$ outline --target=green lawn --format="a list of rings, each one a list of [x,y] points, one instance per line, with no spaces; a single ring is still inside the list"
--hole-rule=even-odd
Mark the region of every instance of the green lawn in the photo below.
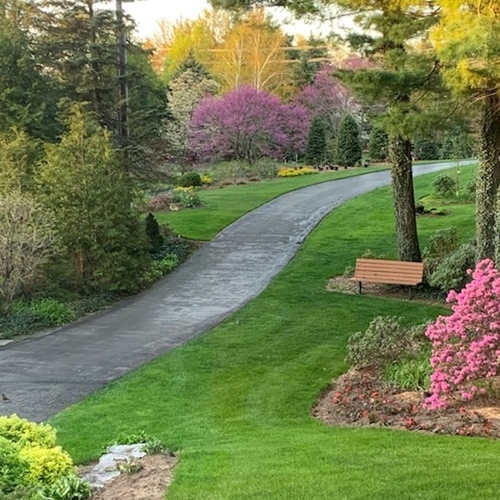
[[[500,443],[484,439],[430,435],[385,429],[328,427],[310,417],[309,408],[331,379],[345,371],[345,344],[350,333],[365,328],[374,315],[384,314],[403,316],[408,323],[422,322],[445,310],[419,303],[364,296],[351,296],[324,292],[326,278],[339,273],[366,249],[394,254],[394,238],[390,189],[384,188],[358,198],[337,209],[317,227],[290,264],[261,295],[214,330],[161,357],[54,418],[51,422],[58,429],[60,441],[80,463],[98,456],[103,446],[123,432],[134,433],[141,429],[162,439],[167,445],[180,452],[180,462],[167,498],[174,500],[217,499],[326,500],[407,499],[440,500],[499,499]],[[422,241],[437,228],[456,225],[464,239],[473,234],[473,205],[455,205],[446,217],[425,217],[418,220]],[[429,192],[431,176],[417,178],[416,185],[419,196]]]
[[[354,176],[387,169],[387,165],[362,169],[353,169],[287,178],[281,178],[250,184],[232,186],[221,189],[205,190],[200,192],[200,196],[204,204],[201,208],[185,210],[179,212],[159,213],[155,216],[159,222],[168,223],[175,232],[184,237],[197,240],[210,240],[222,229],[246,213],[282,194],[307,186],[336,179]]]

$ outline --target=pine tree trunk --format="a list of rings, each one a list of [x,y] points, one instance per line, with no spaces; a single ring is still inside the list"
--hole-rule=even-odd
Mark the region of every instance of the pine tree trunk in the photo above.
[[[476,194],[476,220],[477,246],[476,257],[477,261],[487,258],[494,259],[495,255],[495,208],[498,188],[500,183],[500,98],[496,92],[492,92],[485,100],[483,107],[481,131],[479,145],[479,165]]]
[[[392,165],[392,169],[391,173],[395,215],[398,256],[401,261],[421,262],[421,255],[418,238],[416,218],[414,189],[412,171],[411,141],[399,135],[389,137],[389,152]]]

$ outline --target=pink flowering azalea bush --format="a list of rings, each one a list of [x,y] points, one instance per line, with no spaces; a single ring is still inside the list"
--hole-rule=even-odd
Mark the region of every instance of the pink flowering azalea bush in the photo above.
[[[447,297],[447,302],[453,303],[451,316],[439,316],[435,323],[428,326],[425,334],[432,342],[433,346],[431,360],[433,371],[431,378],[431,396],[425,400],[424,407],[431,410],[439,410],[447,407],[451,398],[459,394],[465,400],[471,400],[480,390],[475,383],[480,379],[496,376],[498,370],[500,351],[500,273],[489,258],[478,263],[472,274],[472,281],[458,293],[452,290]]]

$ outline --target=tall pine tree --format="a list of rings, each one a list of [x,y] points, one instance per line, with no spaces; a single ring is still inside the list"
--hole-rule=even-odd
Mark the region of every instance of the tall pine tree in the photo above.
[[[384,104],[386,112],[382,119],[384,128],[388,131],[388,151],[390,160],[398,253],[399,259],[405,261],[421,261],[421,255],[417,231],[412,168],[412,138],[417,130],[424,129],[439,115],[434,106],[430,106],[426,100],[433,92],[441,89],[437,62],[428,51],[419,50],[415,40],[420,39],[424,45],[427,31],[437,20],[434,12],[425,0],[383,0],[375,3],[371,0],[335,0],[339,6],[360,12],[357,19],[361,32],[354,32],[350,38],[351,44],[375,62],[375,68],[341,73],[342,79],[351,86],[366,104]],[[430,113],[425,113],[423,103]]]
[[[442,12],[440,23],[433,31],[433,38],[438,54],[444,65],[444,77],[449,86],[460,96],[464,96],[481,107],[481,122],[478,145],[479,165],[476,200],[477,259],[494,258],[496,253],[497,266],[500,261],[500,199],[497,200],[500,191],[500,67],[498,63],[500,56],[500,5],[498,1],[482,1],[478,0],[462,1],[436,0]],[[495,245],[495,226],[497,233],[497,245]]]

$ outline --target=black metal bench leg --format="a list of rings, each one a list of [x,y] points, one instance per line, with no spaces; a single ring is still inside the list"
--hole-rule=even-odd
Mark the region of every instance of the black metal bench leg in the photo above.
[[[362,294],[362,284],[361,280],[358,284],[359,290],[359,294]]]
[[[409,293],[409,300],[412,300],[412,287],[410,286],[408,287]]]

